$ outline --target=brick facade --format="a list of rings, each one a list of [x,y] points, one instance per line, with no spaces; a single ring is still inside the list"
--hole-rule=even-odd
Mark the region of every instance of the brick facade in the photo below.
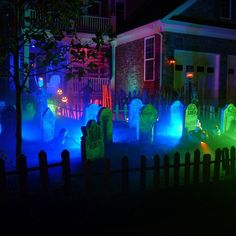
[[[158,91],[160,87],[160,75],[159,77],[160,71],[160,36],[156,34],[155,39],[155,81],[144,81],[144,38],[137,40],[124,44],[117,46],[116,51],[116,82],[115,86],[116,90],[116,95],[119,96],[120,91],[123,90],[127,94],[134,91],[139,92],[138,91],[142,94],[144,90],[148,90],[151,95],[155,95],[155,91]]]

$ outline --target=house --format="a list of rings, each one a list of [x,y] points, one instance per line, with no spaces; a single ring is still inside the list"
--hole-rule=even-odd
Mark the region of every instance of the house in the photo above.
[[[115,60],[115,90],[116,99],[118,99],[122,90],[127,94],[134,91],[142,93],[148,91],[151,97],[167,94],[174,99],[178,98],[187,103],[191,101],[196,95],[200,104],[207,104],[224,106],[227,103],[236,103],[236,2],[232,0],[194,0],[182,1],[175,1],[161,2],[159,7],[157,1],[146,1],[142,7],[134,12],[131,17],[124,21],[124,26],[118,34],[116,41]]]

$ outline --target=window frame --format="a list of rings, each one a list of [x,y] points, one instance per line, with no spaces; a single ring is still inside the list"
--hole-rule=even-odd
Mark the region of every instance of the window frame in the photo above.
[[[222,7],[222,0],[220,2],[220,18],[223,19],[229,20],[232,19],[232,0],[227,0],[229,5],[228,13],[227,16],[223,16]]]
[[[145,37],[144,40],[144,81],[150,82],[151,81],[155,81],[155,35],[151,35],[153,36]],[[153,78],[152,80],[148,79],[146,79],[146,62],[149,61],[153,61]],[[146,58],[147,50],[147,42],[149,39],[153,39],[153,57],[151,58]]]

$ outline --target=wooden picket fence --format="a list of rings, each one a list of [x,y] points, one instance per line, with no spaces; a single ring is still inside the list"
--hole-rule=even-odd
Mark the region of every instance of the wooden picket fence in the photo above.
[[[193,160],[192,162],[189,152],[185,153],[183,163],[181,163],[181,157],[177,151],[174,155],[172,164],[170,156],[166,155],[162,158],[156,154],[153,159],[153,166],[147,166],[147,157],[142,155],[140,158],[140,166],[137,168],[130,167],[128,157],[124,156],[121,160],[121,169],[115,170],[111,169],[111,159],[102,159],[103,167],[101,171],[93,171],[93,161],[87,159],[83,164],[83,172],[72,174],[71,170],[70,157],[69,151],[65,150],[61,153],[61,162],[53,164],[48,164],[47,156],[46,152],[42,151],[38,154],[39,166],[35,167],[27,168],[26,156],[22,155],[17,159],[17,170],[8,172],[5,171],[5,164],[3,159],[0,159],[0,193],[8,193],[8,177],[15,176],[18,182],[16,192],[21,192],[25,193],[30,192],[29,185],[30,181],[29,174],[33,172],[39,172],[40,189],[35,192],[49,192],[53,190],[49,186],[49,170],[53,169],[57,167],[61,167],[62,179],[62,185],[60,185],[60,191],[67,193],[74,191],[81,192],[86,195],[90,195],[96,192],[100,194],[118,192],[132,192],[131,176],[135,173],[137,174],[136,183],[138,180],[138,191],[158,191],[158,189],[169,188],[187,187],[191,185],[197,186],[202,184],[217,183],[222,179],[234,177],[235,173],[235,147],[216,149],[214,158],[209,154],[204,154],[203,157],[198,149],[194,151]],[[97,184],[99,177],[101,187],[94,192],[94,188]],[[116,174],[119,185],[113,183],[113,178]],[[151,179],[149,186],[147,176],[151,172]],[[76,184],[80,185],[83,184],[83,189],[79,188]],[[119,190],[111,188],[118,188],[120,186]]]

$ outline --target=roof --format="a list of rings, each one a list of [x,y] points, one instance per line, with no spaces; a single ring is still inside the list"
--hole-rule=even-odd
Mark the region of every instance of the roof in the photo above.
[[[178,7],[184,3],[188,1],[184,0],[173,0],[169,1],[155,0],[146,0],[139,8],[134,11],[134,13],[129,16],[118,28],[118,33],[121,33],[151,22],[154,21],[161,19],[173,11]]]

